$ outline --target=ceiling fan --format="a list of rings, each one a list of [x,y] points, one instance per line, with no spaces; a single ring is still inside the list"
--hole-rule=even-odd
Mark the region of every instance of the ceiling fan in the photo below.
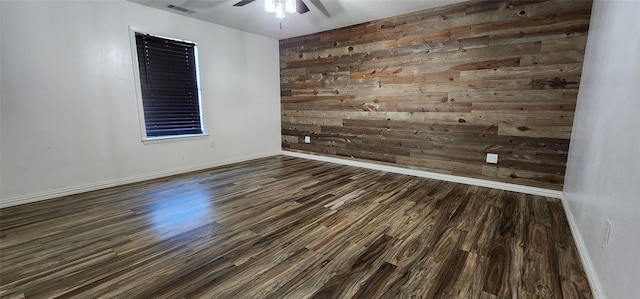
[[[291,13],[297,11],[300,15],[310,11],[307,5],[301,0],[265,0],[265,10],[270,13],[275,11],[276,17],[281,19],[284,18],[284,11]],[[253,2],[257,0],[242,0],[232,5],[240,7]]]

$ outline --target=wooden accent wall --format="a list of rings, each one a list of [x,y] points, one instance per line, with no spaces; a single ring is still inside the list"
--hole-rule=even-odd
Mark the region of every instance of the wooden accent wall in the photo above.
[[[280,41],[282,128],[282,145],[284,150],[346,158],[429,171],[560,190],[562,187],[591,11],[591,1],[471,1]],[[499,153],[499,164],[485,164],[486,153]],[[304,143],[304,136],[311,136],[310,144]]]

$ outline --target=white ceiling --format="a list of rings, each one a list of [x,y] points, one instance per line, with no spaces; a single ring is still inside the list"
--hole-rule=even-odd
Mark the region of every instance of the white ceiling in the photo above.
[[[203,20],[229,27],[277,39],[282,39],[339,28],[374,20],[464,1],[462,0],[304,0],[310,11],[304,14],[287,14],[285,19],[277,20],[273,14],[265,13],[263,0],[257,0],[242,7],[232,6],[240,0],[128,0],[133,2]],[[169,4],[195,11],[192,13],[183,13],[167,7]]]

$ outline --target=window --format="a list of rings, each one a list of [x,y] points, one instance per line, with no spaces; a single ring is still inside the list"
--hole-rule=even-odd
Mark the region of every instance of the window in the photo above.
[[[165,38],[136,32],[135,39],[137,53],[139,74],[146,139],[200,135],[204,135],[199,94],[196,54],[197,50],[195,43]]]

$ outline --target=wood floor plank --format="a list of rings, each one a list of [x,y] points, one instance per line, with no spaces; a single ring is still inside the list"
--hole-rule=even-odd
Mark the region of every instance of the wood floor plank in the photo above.
[[[387,247],[391,247],[392,237],[386,235],[382,235],[361,254],[350,263],[344,264],[340,271],[337,273],[310,297],[313,298],[349,298],[355,295],[360,287],[361,281],[365,281],[374,274],[375,269],[381,266],[385,262],[381,259]]]
[[[284,156],[273,156],[190,173],[28,204],[0,209],[0,298],[199,298],[406,298],[593,298],[560,201],[547,198]]]
[[[489,268],[485,277],[483,291],[501,297],[511,297],[516,296],[522,292],[522,281],[520,276],[522,272],[522,261],[521,257],[523,249],[519,243],[519,239],[524,237],[522,228],[523,224],[521,220],[522,206],[520,199],[510,194],[509,198],[502,199],[504,205],[495,236],[488,254],[490,259]]]
[[[309,297],[315,293],[321,288],[337,273],[346,265],[354,261],[356,257],[361,255],[367,248],[348,242],[344,242],[341,246],[329,247],[318,261],[312,264],[306,269],[290,280],[265,298],[300,298]]]

